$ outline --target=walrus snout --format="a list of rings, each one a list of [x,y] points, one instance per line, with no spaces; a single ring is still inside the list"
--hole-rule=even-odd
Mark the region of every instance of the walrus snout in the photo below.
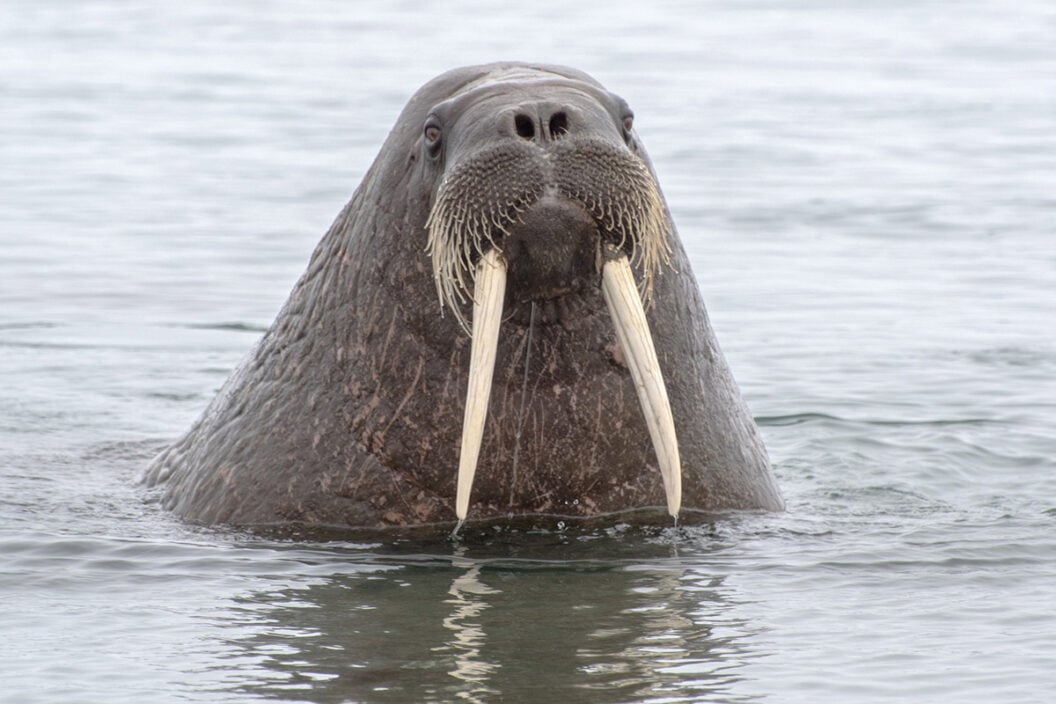
[[[531,253],[519,267],[518,280],[530,298],[533,290],[566,286],[577,274],[586,275],[585,263],[596,261],[597,244],[606,243],[623,252],[641,271],[641,290],[648,305],[654,279],[670,253],[666,208],[648,166],[623,144],[600,138],[571,135],[541,151],[526,138],[516,142],[501,141],[457,159],[442,177],[426,226],[429,232],[428,247],[440,301],[468,331],[462,307],[472,299],[470,288],[473,269],[485,252],[494,247],[502,249],[511,243]],[[549,243],[557,246],[549,251],[534,243]]]
[[[509,264],[509,284],[511,300],[517,302],[551,299],[581,290],[588,285],[598,285],[600,274],[596,266],[596,255],[600,241],[600,234],[596,221],[581,203],[549,193],[524,213],[499,244]]]

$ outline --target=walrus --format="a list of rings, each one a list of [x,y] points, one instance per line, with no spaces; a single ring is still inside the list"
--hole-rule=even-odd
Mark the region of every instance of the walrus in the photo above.
[[[627,103],[582,71],[551,65],[500,63],[450,70],[426,84],[412,96],[365,177],[320,243],[275,321],[186,434],[157,457],[144,474],[148,485],[164,484],[162,503],[192,522],[249,526],[287,523],[361,527],[410,526],[530,514],[587,518],[653,507],[657,516],[732,509],[782,510],[783,504],[763,443],[716,341],[694,276]]]

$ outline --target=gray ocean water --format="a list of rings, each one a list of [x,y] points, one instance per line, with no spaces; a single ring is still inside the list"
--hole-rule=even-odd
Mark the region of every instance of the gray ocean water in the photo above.
[[[0,23],[0,701],[21,704],[71,702],[1048,702],[1056,690],[1056,7],[1045,0],[861,3],[838,0],[524,4],[377,2],[54,2],[3,0]],[[779,515],[730,514],[703,528],[476,530],[460,545],[438,540],[321,541],[312,536],[272,537],[188,526],[159,508],[135,480],[154,452],[184,431],[274,316],[325,229],[352,193],[406,99],[423,81],[452,66],[508,58],[566,63],[587,70],[630,102],[684,240],[726,355],[765,437],[789,510]]]

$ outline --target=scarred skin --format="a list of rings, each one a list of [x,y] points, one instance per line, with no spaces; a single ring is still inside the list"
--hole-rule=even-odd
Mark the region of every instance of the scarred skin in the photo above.
[[[427,248],[429,212],[445,175],[488,149],[573,149],[578,140],[601,140],[650,162],[634,132],[623,130],[628,106],[585,74],[565,67],[495,64],[453,70],[429,82],[411,98],[359,188],[313,253],[308,268],[273,324],[188,433],[155,459],[145,474],[148,484],[164,484],[163,504],[193,522],[256,525],[290,522],[361,527],[454,522],[455,488],[471,341],[450,310],[442,312]],[[500,245],[509,262],[509,278],[490,405],[469,511],[470,518],[539,513],[583,517],[665,505],[665,497],[653,447],[599,285],[598,244],[603,235],[585,208],[551,193],[523,214]],[[780,510],[783,506],[761,439],[719,348],[681,242],[670,223],[671,266],[657,272],[648,318],[671,404],[682,459],[684,512],[736,509]],[[442,136],[438,148],[424,137],[427,118],[437,121]],[[551,130],[553,115],[564,114],[564,129]],[[525,115],[534,121],[527,137]]]

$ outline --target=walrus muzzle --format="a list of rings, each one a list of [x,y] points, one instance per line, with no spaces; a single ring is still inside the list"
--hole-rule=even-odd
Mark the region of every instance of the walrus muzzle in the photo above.
[[[669,514],[677,516],[681,503],[681,465],[671,409],[645,313],[652,294],[653,281],[669,254],[667,217],[659,191],[647,166],[627,149],[598,140],[571,140],[553,145],[545,152],[528,144],[506,144],[477,153],[453,167],[440,184],[427,224],[434,275],[440,301],[472,336],[471,357],[456,494],[456,515],[465,520],[488,408],[506,290],[508,266],[502,243],[527,210],[547,194],[581,204],[594,220],[598,236],[597,257],[602,292],[633,380],[661,471]],[[470,299],[474,302],[471,329],[459,307]],[[641,270],[641,282],[635,283],[634,268]]]

